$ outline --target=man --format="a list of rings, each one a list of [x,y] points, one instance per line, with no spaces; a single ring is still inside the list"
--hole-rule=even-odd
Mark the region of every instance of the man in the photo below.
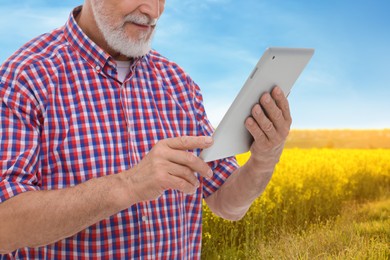
[[[280,157],[291,123],[288,103],[280,89],[276,88],[269,94],[263,95],[245,123],[254,138],[249,161],[239,169],[234,158],[228,158],[207,164],[198,157],[201,150],[212,145],[212,128],[205,113],[199,88],[177,65],[149,48],[156,22],[164,10],[165,0],[85,0],[84,5],[74,10],[65,26],[31,41],[13,55],[0,69],[0,103],[1,135],[0,170],[0,252],[3,258],[88,258],[200,259],[202,198],[217,215],[230,220],[237,220],[243,217],[251,204],[264,190]]]

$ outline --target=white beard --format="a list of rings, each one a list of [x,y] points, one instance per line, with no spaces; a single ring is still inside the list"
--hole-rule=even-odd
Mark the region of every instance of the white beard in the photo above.
[[[126,22],[135,22],[139,24],[144,24],[155,25],[157,21],[156,19],[150,19],[149,17],[142,15],[129,14],[125,18],[121,23],[113,24],[109,14],[105,10],[101,0],[97,0],[92,2],[92,9],[97,25],[104,37],[109,47],[125,56],[130,57],[140,57],[146,55],[151,49],[151,45],[155,29],[149,36],[147,32],[141,35],[140,35],[139,39],[133,39],[126,36],[126,32],[124,26]]]

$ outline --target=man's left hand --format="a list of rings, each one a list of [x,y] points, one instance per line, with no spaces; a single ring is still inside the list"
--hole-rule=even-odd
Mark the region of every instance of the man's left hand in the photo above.
[[[255,169],[261,168],[264,171],[272,172],[281,155],[285,141],[288,135],[292,121],[288,101],[280,87],[275,87],[270,93],[266,93],[262,95],[258,103],[252,109],[251,115],[245,122],[246,127],[253,137],[254,141],[251,147],[251,157],[248,163]]]

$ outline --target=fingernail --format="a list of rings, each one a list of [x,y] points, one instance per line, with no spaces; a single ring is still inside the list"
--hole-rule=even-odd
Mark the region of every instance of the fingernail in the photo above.
[[[210,179],[213,175],[213,172],[210,168],[207,174]]]
[[[276,87],[275,90],[276,95],[278,95],[278,96],[282,94],[282,92],[280,88],[281,87]]]
[[[252,118],[249,118],[247,120],[246,119],[247,125],[251,126],[255,123],[254,122]]]
[[[270,103],[271,100],[270,95],[267,94],[265,97],[265,101],[266,103]]]
[[[256,105],[254,109],[254,113],[256,116],[260,114],[261,112],[261,110],[260,105]]]
[[[213,141],[212,137],[208,136],[206,136],[205,139],[205,143],[207,144],[211,144]]]

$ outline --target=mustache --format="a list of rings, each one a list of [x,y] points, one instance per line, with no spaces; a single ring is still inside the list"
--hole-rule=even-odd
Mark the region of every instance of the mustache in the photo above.
[[[129,14],[125,16],[124,23],[129,22],[138,24],[142,25],[155,26],[157,23],[158,19],[150,18],[149,16],[140,14]]]

